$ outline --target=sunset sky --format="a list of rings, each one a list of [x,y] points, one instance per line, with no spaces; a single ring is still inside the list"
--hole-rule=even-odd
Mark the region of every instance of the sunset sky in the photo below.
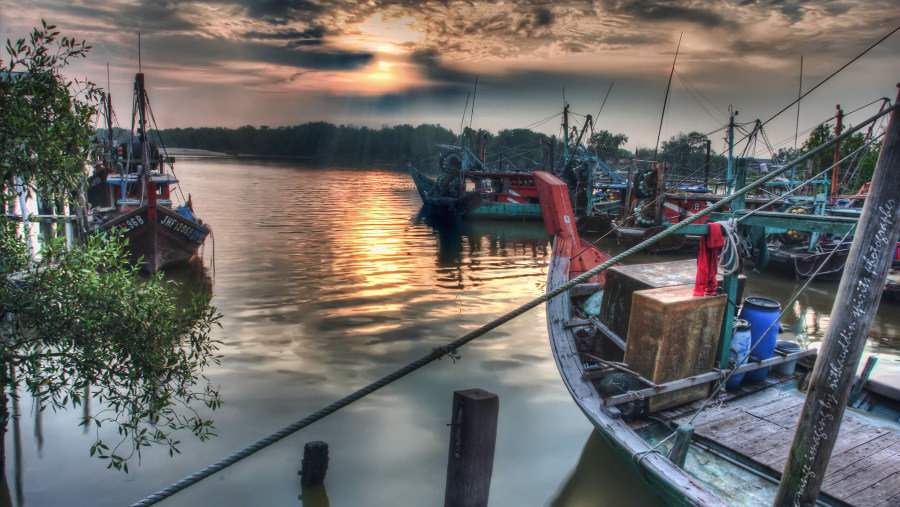
[[[141,36],[141,62],[159,127],[266,125],[272,127],[319,120],[360,126],[436,123],[458,132],[462,124],[490,130],[525,127],[558,136],[564,100],[578,115],[593,114],[598,128],[629,135],[628,148],[654,146],[676,45],[682,39],[662,128],[662,140],[683,131],[712,132],[727,123],[729,105],[739,112],[738,122],[766,121],[798,96],[803,56],[802,90],[806,91],[900,25],[900,0],[703,0],[496,1],[205,0],[0,0],[0,39],[22,37],[43,18],[68,34],[95,46],[88,58],[70,69],[72,77],[87,78],[107,88],[107,63],[110,70],[109,86],[121,126],[130,127],[131,82],[138,67],[138,32]],[[833,116],[837,103],[848,113],[848,124],[874,113],[878,105],[867,105],[882,97],[895,98],[900,77],[900,32],[896,32],[800,103],[800,141],[812,126]],[[769,139],[775,146],[793,146],[797,109],[793,107],[766,125]],[[722,134],[714,133],[714,149],[722,151]],[[572,115],[572,122],[581,125],[584,116]]]

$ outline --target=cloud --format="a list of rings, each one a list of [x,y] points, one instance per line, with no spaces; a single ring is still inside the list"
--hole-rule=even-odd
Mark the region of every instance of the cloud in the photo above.
[[[139,31],[145,33],[166,31],[171,32],[185,31],[194,29],[195,25],[181,17],[179,10],[179,5],[171,1],[114,3],[108,2],[100,2],[85,4],[72,4],[61,10],[55,2],[37,2],[37,7],[44,7],[55,14],[50,19],[61,16],[68,20],[75,19],[84,21],[83,28],[88,29],[118,29],[124,34],[132,34]]]
[[[415,64],[419,66],[423,74],[429,79],[436,82],[458,84],[467,84],[473,82],[474,78],[474,74],[468,72],[456,70],[441,63],[441,53],[436,49],[428,49],[414,53],[410,56],[410,60]]]
[[[715,28],[729,25],[731,22],[711,8],[717,3],[715,2],[698,2],[684,1],[680,2],[674,1],[663,2],[651,0],[620,0],[616,1],[607,1],[605,5],[608,10],[629,15],[638,23],[646,22],[677,21],[695,23],[708,28]]]
[[[243,37],[249,39],[278,40],[285,40],[290,41],[315,39],[320,40],[325,36],[326,30],[323,26],[317,25],[301,31],[296,29],[280,30],[269,32],[262,32],[256,31],[243,33]]]
[[[248,15],[252,18],[276,25],[284,25],[294,21],[308,21],[316,19],[326,8],[319,4],[309,0],[218,0],[224,3],[240,5],[246,9]]]
[[[220,62],[247,61],[266,63],[313,70],[351,70],[360,68],[371,62],[373,58],[372,53],[329,49],[319,49],[267,44],[258,42],[219,38],[196,38],[185,35],[161,36],[150,38],[146,41],[146,51],[159,61],[178,61],[180,65],[215,66]],[[191,51],[185,52],[184,47],[191,47]]]

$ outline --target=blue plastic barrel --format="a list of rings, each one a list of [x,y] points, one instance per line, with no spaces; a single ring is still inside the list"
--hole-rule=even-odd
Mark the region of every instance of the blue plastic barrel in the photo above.
[[[763,360],[773,357],[780,325],[779,316],[781,309],[780,303],[769,299],[758,297],[747,297],[744,302],[739,316],[751,324],[751,348],[758,342],[750,357],[756,360]],[[744,375],[744,380],[752,382],[764,380],[770,368],[766,367],[748,372]]]
[[[751,346],[751,326],[746,320],[740,319],[735,319],[734,324],[734,332],[730,349],[730,356],[735,362],[735,368],[747,362],[747,355]],[[727,390],[732,390],[739,387],[746,373],[735,374],[728,378],[725,385]]]

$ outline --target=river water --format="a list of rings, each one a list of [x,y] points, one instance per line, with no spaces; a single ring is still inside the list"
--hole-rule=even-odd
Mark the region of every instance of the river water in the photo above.
[[[225,317],[215,336],[221,343],[222,364],[207,371],[226,404],[212,415],[218,436],[202,444],[186,434],[174,459],[161,449],[146,449],[127,474],[105,469],[105,463],[87,454],[96,436],[77,427],[80,412],[35,413],[30,398],[18,401],[19,419],[7,436],[9,477],[14,505],[129,505],[320,409],[392,371],[469,332],[543,293],[550,251],[542,223],[475,223],[450,231],[436,231],[417,216],[420,201],[407,174],[390,171],[308,167],[284,162],[186,158],[176,166],[185,193],[190,192],[196,212],[215,232],[204,248],[204,271],[172,274],[194,289],[213,290],[213,303]],[[571,400],[559,377],[547,343],[543,305],[461,348],[461,359],[443,358],[166,500],[161,505],[425,506],[443,504],[453,390],[481,388],[500,396],[497,443],[490,495],[491,505],[543,506],[658,505],[639,478],[626,472]],[[900,379],[900,305],[883,302],[866,352],[880,355],[876,376],[896,384]],[[814,343],[823,335],[836,283],[816,283],[785,315],[785,328]],[[324,489],[302,492],[298,472],[304,443],[318,439],[330,444],[330,466]],[[798,282],[777,274],[750,275],[746,295],[766,295],[785,303]],[[616,251],[628,246],[604,239],[605,249]],[[638,261],[675,260],[676,256],[643,256]]]

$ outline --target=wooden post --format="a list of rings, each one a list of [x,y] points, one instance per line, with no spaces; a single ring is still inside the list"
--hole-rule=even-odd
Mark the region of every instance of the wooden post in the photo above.
[[[303,487],[317,486],[323,484],[326,474],[329,460],[327,443],[320,441],[313,441],[305,444],[304,449],[304,453],[301,464],[301,470],[298,472],[301,476],[301,483]]]
[[[818,495],[836,439],[851,387],[879,301],[900,232],[900,110],[893,110],[872,182],[871,191],[866,200],[831,314],[831,319],[811,375],[810,386],[774,505],[813,505]]]
[[[684,467],[690,444],[694,431],[693,425],[687,424],[677,426],[675,440],[672,447],[667,454],[667,458],[681,468]]]
[[[662,224],[663,220],[663,214],[666,192],[666,166],[669,164],[662,162],[657,162],[657,178],[658,182],[657,187],[657,200],[655,204],[655,216],[654,223],[658,226]]]
[[[711,144],[711,140],[707,140],[706,149],[706,157],[704,166],[705,170],[704,179],[704,188],[709,189],[709,170],[710,162]]]
[[[634,185],[634,180],[635,166],[636,162],[632,162],[629,166],[628,171],[627,182],[624,199],[622,201],[620,207],[620,221],[624,222],[630,215],[631,211],[632,189]]]
[[[476,507],[487,506],[495,447],[499,400],[497,395],[480,389],[454,391],[445,499],[445,507]]]
[[[860,397],[866,383],[869,379],[874,368],[878,360],[877,356],[869,356],[861,374],[852,387],[847,404],[853,406]]]

